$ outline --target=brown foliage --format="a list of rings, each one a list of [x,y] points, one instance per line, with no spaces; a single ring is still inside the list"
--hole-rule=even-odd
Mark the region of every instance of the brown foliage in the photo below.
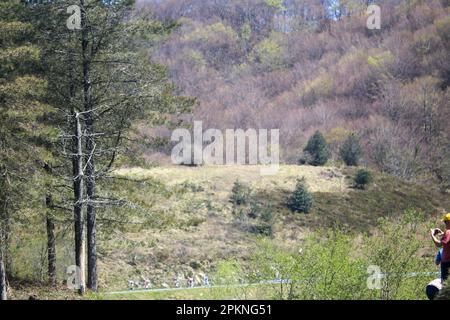
[[[298,0],[284,1],[285,11],[267,5],[265,0],[230,1],[196,0],[172,0],[152,4],[153,11],[164,20],[181,19],[184,24],[155,54],[161,62],[168,65],[175,81],[187,94],[199,98],[199,105],[193,118],[204,121],[204,127],[227,128],[279,128],[281,132],[282,155],[287,162],[298,161],[298,153],[315,130],[327,131],[338,128],[360,133],[365,149],[366,161],[396,175],[412,178],[432,167],[427,159],[434,154],[439,154],[437,146],[448,143],[448,86],[450,82],[450,52],[448,37],[450,8],[448,2],[436,0],[424,1],[378,1],[382,8],[382,31],[373,31],[366,29],[365,1],[347,0],[332,12],[325,7],[326,1]],[[261,61],[272,62],[274,53],[282,54],[281,64],[273,68],[261,68]],[[262,44],[266,46],[258,53],[270,55],[266,59],[252,55]],[[382,158],[382,146],[387,153]]]

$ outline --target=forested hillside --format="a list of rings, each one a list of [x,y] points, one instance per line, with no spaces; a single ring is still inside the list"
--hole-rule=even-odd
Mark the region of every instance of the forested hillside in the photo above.
[[[296,164],[309,136],[318,129],[322,131],[337,157],[337,150],[349,133],[356,132],[362,139],[366,163],[402,178],[434,178],[445,190],[449,185],[449,131],[450,37],[450,8],[447,0],[415,1],[389,0],[375,2],[381,7],[381,30],[369,30],[366,26],[366,7],[375,1],[349,0],[333,1],[297,0],[171,0],[163,1],[141,0],[139,6],[150,8],[158,18],[168,21],[177,21],[182,25],[168,40],[156,50],[155,57],[162,63],[168,65],[172,77],[186,95],[198,97],[199,105],[192,118],[202,120],[206,128],[280,128],[281,155],[284,161]],[[156,133],[143,130],[144,134],[152,136]]]

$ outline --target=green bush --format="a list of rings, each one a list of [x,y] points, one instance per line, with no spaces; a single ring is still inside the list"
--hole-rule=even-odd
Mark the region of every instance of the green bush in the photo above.
[[[249,205],[236,207],[234,209],[234,213],[235,219],[234,224],[241,229],[254,234],[272,237],[273,235],[273,226],[275,222],[275,216],[273,212],[273,208],[269,205],[266,205],[254,199],[249,199]]]
[[[305,150],[299,160],[299,164],[303,165],[310,164],[312,163],[313,159],[312,155],[308,152],[306,151]]]
[[[354,179],[355,187],[359,189],[364,189],[370,184],[373,182],[373,176],[371,172],[365,169],[362,169],[357,172],[355,177]]]
[[[421,257],[424,247],[424,240],[419,237],[426,230],[424,214],[422,212],[414,210],[407,210],[400,218],[392,219],[383,218],[379,220],[378,231],[374,236],[366,236],[363,240],[362,250],[368,265],[377,266],[384,275],[380,282],[380,286],[378,290],[371,290],[368,292],[371,299],[393,300],[394,299],[426,299],[424,290],[427,284],[433,277],[432,275],[429,280],[426,275],[422,276],[411,277],[408,275],[419,271],[436,271],[432,265],[432,259],[424,259]],[[428,265],[431,269],[426,269]]]
[[[269,237],[273,236],[273,225],[270,223],[260,223],[262,224],[253,225],[249,227],[250,234],[251,233],[252,233]]]
[[[292,211],[297,212],[305,213],[305,214],[309,213],[311,208],[313,204],[313,196],[309,191],[304,178],[302,178],[297,180],[296,188],[288,200],[288,206]]]
[[[218,262],[215,275],[211,279],[211,283],[218,287],[211,288],[208,293],[208,298],[215,300],[226,300],[235,299],[244,300],[249,299],[249,293],[252,288],[241,284],[248,283],[244,269],[240,262],[233,259],[224,261]]]
[[[352,237],[339,230],[328,230],[316,233],[303,240],[300,247],[287,248],[266,239],[260,243],[260,247],[251,259],[253,269],[253,282],[271,279],[279,279],[284,280],[270,285],[272,290],[265,286],[261,295],[269,294],[268,299],[289,300],[297,299],[302,300],[327,299],[364,299],[366,292],[366,283],[367,275],[364,263],[361,259],[354,258],[351,253],[355,251],[355,246]]]
[[[261,213],[261,220],[268,223],[273,221],[274,219],[274,215],[271,209],[272,208],[265,208]]]
[[[187,191],[195,193],[201,192],[205,191],[203,186],[192,183],[188,181],[186,181],[181,184],[180,183],[180,187],[183,191]]]
[[[251,188],[246,185],[242,183],[238,180],[237,179],[234,183],[232,190],[232,194],[231,195],[230,200],[233,204],[238,206],[247,204],[249,202],[251,193]]]
[[[308,164],[315,166],[322,166],[327,162],[331,155],[328,145],[323,135],[317,130],[309,140],[306,147],[305,147],[304,151],[308,156],[307,160],[306,160]]]
[[[254,283],[274,279],[286,280],[270,283],[261,287],[257,297],[262,299],[341,300],[366,300],[375,299],[390,300],[397,299],[404,300],[408,299],[417,300],[426,299],[424,288],[433,276],[425,273],[435,271],[432,259],[423,259],[424,241],[417,236],[427,228],[423,213],[411,210],[398,219],[381,219],[378,228],[370,235],[353,234],[341,228],[319,230],[301,241],[297,246],[287,247],[267,238],[261,240],[258,244],[258,249],[250,259],[249,278]],[[380,278],[372,271],[375,267],[384,276]],[[416,276],[410,275],[418,272],[425,272]]]
[[[360,159],[362,155],[362,150],[358,136],[354,134],[351,134],[344,142],[341,148],[340,149],[340,156],[341,158],[347,166],[358,166]]]

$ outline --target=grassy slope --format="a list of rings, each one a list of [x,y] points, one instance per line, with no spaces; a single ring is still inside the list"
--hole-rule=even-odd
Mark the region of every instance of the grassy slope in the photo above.
[[[300,240],[308,231],[337,224],[356,231],[369,231],[380,217],[398,215],[408,208],[420,208],[430,215],[450,206],[450,199],[437,191],[411,183],[397,180],[389,175],[377,174],[373,185],[366,191],[351,189],[351,177],[356,169],[320,168],[305,166],[282,166],[278,174],[273,176],[261,176],[258,166],[235,166],[231,167],[162,167],[151,169],[136,168],[118,170],[117,175],[135,179],[154,178],[166,189],[163,197],[154,189],[146,190],[145,186],[133,191],[134,196],[144,195],[147,202],[156,197],[158,201],[152,202],[154,208],[162,212],[167,224],[163,230],[142,230],[136,233],[119,234],[112,240],[102,242],[102,257],[101,262],[103,290],[124,289],[128,279],[137,279],[141,276],[152,279],[156,287],[166,284],[172,287],[172,278],[176,274],[201,276],[205,272],[210,274],[219,261],[230,258],[245,260],[249,256],[256,244],[256,237],[236,227],[228,200],[233,184],[236,179],[251,185],[255,195],[264,202],[272,204],[277,217],[275,225],[275,239],[287,245]],[[305,177],[315,198],[315,205],[310,215],[293,214],[283,206],[299,175]]]

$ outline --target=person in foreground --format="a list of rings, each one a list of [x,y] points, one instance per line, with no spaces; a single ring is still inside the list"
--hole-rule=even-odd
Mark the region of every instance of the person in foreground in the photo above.
[[[433,241],[438,248],[441,248],[436,258],[436,265],[441,265],[441,278],[433,280],[426,288],[426,294],[430,300],[434,300],[442,288],[443,283],[448,279],[450,266],[450,212],[444,216],[442,221],[446,224],[446,228],[445,232],[438,228],[431,230],[431,236]]]
[[[443,282],[447,280],[449,275],[450,263],[450,212],[444,216],[443,221],[445,224],[446,228],[445,232],[438,228],[431,230],[431,236],[433,241],[437,247],[443,249],[441,259],[441,277]]]
[[[426,290],[426,294],[430,301],[435,299],[442,288],[442,281],[441,277],[436,279],[435,279],[427,285]],[[436,266],[438,266],[440,270],[440,265],[442,260],[443,249],[441,248],[436,256],[435,261]]]

